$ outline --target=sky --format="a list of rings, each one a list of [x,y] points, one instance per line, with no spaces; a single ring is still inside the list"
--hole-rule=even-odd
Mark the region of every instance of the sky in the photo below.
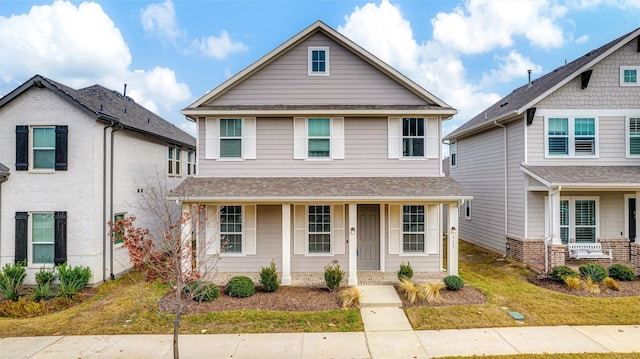
[[[137,102],[190,133],[195,134],[195,126],[179,112],[213,89],[316,21],[321,20],[458,110],[458,114],[442,125],[444,136],[528,80],[527,70],[532,70],[533,80],[640,26],[640,0],[472,0],[460,1],[438,0],[162,0],[43,1],[0,0],[0,97],[5,95],[37,73],[76,89],[97,84],[122,92],[127,83],[127,94]]]

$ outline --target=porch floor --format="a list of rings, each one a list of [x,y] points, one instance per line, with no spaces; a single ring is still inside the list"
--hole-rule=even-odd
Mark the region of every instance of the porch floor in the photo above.
[[[393,285],[398,283],[397,272],[365,271],[358,271],[358,285]],[[293,272],[291,286],[299,286],[322,287],[326,286],[323,272]],[[213,282],[218,285],[225,285],[229,279],[235,276],[246,276],[252,279],[254,283],[259,284],[260,277],[258,272],[218,272],[213,275]],[[448,272],[415,272],[413,278],[414,282],[419,283],[438,281],[446,276]],[[342,282],[342,286],[348,286],[348,274],[346,272]]]

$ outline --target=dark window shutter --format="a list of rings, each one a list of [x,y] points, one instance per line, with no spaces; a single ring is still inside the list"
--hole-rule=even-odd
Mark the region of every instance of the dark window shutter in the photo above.
[[[68,126],[56,126],[55,132],[56,134],[56,139],[55,162],[55,170],[67,170],[68,129]]]
[[[24,262],[26,263],[27,259],[28,233],[28,212],[16,212],[15,215],[15,263]]]
[[[55,228],[55,234],[54,257],[54,264],[57,265],[61,264],[67,261],[67,212],[55,212],[54,216]]]
[[[29,137],[29,131],[28,126],[20,125],[16,125],[16,170],[28,170]]]

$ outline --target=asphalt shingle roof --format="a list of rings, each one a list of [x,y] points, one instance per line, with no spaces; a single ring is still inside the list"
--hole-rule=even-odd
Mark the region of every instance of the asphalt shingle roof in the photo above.
[[[350,199],[429,200],[445,199],[454,200],[464,198],[471,198],[465,190],[451,177],[241,177],[191,177],[186,179],[175,189],[170,197],[174,199],[240,201],[244,199],[259,200],[280,199],[287,201]]]
[[[4,165],[5,164],[0,163],[0,176],[6,176],[10,173],[10,169]]]
[[[521,165],[523,169],[534,174],[538,177],[544,179],[549,185],[576,186],[599,186],[625,186],[640,187],[640,166],[535,166]]]

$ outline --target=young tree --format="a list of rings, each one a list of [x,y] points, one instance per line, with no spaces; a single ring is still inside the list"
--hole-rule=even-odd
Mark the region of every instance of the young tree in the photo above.
[[[184,204],[167,200],[168,190],[162,176],[158,173],[158,185],[146,185],[139,194],[139,200],[136,208],[141,211],[147,222],[137,227],[136,217],[132,215],[113,223],[109,223],[112,229],[112,237],[114,241],[121,241],[128,250],[130,260],[135,270],[144,274],[146,281],[160,280],[173,289],[171,306],[175,311],[174,317],[167,317],[173,321],[173,353],[175,359],[179,359],[179,344],[178,340],[181,316],[186,312],[195,299],[201,298],[198,294],[207,286],[212,286],[199,279],[213,278],[221,250],[212,251],[216,254],[207,254],[206,246],[219,245],[219,241],[214,240],[217,234],[219,214],[215,212],[208,215],[206,205]]]

